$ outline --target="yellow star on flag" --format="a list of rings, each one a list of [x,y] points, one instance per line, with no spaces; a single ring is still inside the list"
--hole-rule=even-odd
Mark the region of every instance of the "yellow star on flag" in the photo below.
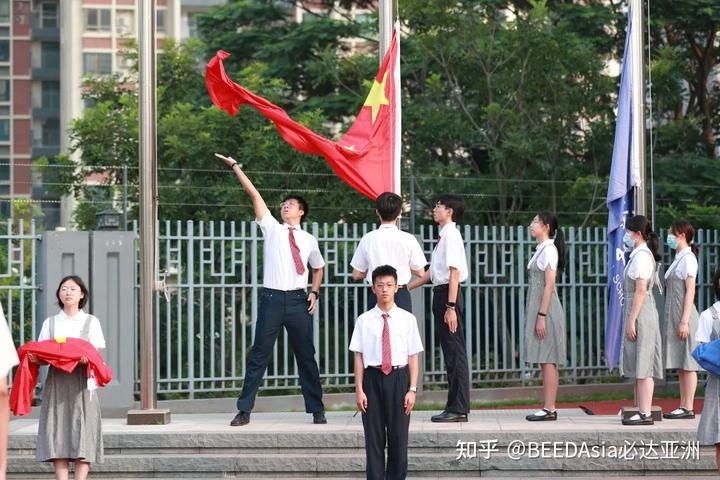
[[[369,106],[372,110],[372,123],[374,123],[381,105],[389,105],[389,101],[385,95],[385,88],[388,74],[387,70],[384,74],[382,82],[378,84],[377,80],[374,80],[371,90],[363,106]]]

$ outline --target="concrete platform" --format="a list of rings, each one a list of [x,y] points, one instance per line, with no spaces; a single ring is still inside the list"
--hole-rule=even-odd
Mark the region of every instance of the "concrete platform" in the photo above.
[[[556,422],[527,422],[524,418],[532,410],[473,410],[467,423],[436,424],[429,421],[434,412],[420,411],[412,413],[409,451],[410,477],[449,478],[507,477],[524,478],[659,476],[670,479],[694,476],[717,478],[714,447],[695,447],[697,420],[666,420],[651,426],[622,427],[619,416],[588,415],[579,409],[561,409]],[[123,419],[107,419],[103,421],[106,462],[92,467],[92,478],[364,478],[364,440],[361,417],[350,412],[327,412],[328,425],[312,425],[312,416],[304,413],[253,413],[249,426],[229,427],[234,411],[223,414],[174,414],[169,425],[127,425]],[[32,419],[17,419],[10,422],[9,478],[52,478],[50,466],[33,461],[37,421]]]

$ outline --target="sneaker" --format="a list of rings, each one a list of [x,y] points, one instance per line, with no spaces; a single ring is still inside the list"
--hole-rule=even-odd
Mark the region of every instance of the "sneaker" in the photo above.
[[[242,426],[248,424],[250,421],[250,412],[239,411],[230,423],[230,426]]]
[[[313,423],[316,424],[327,424],[327,421],[324,410],[320,412],[314,412],[313,415]]]
[[[547,408],[543,408],[533,414],[526,416],[526,420],[531,421],[552,421],[557,420],[557,410],[551,411]]]
[[[646,414],[638,413],[628,418],[622,420],[622,424],[630,426],[639,425],[653,425],[654,421],[651,414]]]
[[[694,419],[695,417],[694,411],[687,409],[683,407],[679,407],[671,412],[663,414],[663,418],[668,419]]]

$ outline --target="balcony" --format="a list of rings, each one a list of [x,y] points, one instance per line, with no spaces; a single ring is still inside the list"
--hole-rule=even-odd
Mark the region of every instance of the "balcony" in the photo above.
[[[36,67],[32,68],[32,76],[33,80],[60,80],[60,68],[59,64],[57,65],[45,65],[40,67]]]
[[[60,40],[60,29],[57,27],[45,27],[37,26],[33,25],[31,31],[31,39],[43,41],[43,40],[47,41]]]
[[[48,145],[32,145],[32,159],[38,158],[44,156],[50,158],[52,158],[60,153],[60,145],[56,145],[52,146]]]
[[[60,110],[58,105],[53,107],[34,107],[32,110],[32,114],[33,118],[38,119],[50,119],[48,118],[56,119],[60,118]]]

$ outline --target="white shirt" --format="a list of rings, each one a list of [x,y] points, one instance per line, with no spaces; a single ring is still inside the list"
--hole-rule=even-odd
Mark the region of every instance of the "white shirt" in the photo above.
[[[433,285],[441,285],[449,283],[450,272],[449,268],[453,267],[459,270],[459,282],[465,281],[468,277],[468,270],[463,239],[461,233],[457,228],[455,222],[449,222],[439,232],[440,239],[437,243],[431,257],[430,275]]]
[[[677,253],[673,262],[665,273],[666,280],[672,272],[681,280],[685,280],[689,277],[697,277],[698,269],[698,264],[696,256],[692,252],[692,250],[689,246],[684,248],[679,252]]]
[[[628,263],[625,268],[625,271],[630,278],[634,280],[638,278],[649,280],[654,273],[654,258],[652,253],[645,243],[631,251]]]
[[[549,265],[551,270],[556,271],[558,263],[559,255],[553,239],[548,239],[537,245],[535,253],[528,263],[527,268],[529,269],[534,262],[537,262],[538,269],[545,271]]]
[[[382,353],[384,321],[382,317],[383,311],[376,305],[375,307],[359,316],[356,321],[349,347],[351,351],[362,353],[364,366],[382,366]],[[422,352],[423,348],[415,316],[395,305],[389,312],[388,324],[390,335],[392,366],[402,366],[407,365],[409,356]]]
[[[81,309],[74,317],[70,317],[62,310],[55,316],[55,328],[54,330],[55,338],[80,338],[82,333],[82,329],[85,323],[86,319],[90,318],[90,322],[88,336],[88,341],[98,350],[106,348],[106,344],[99,320],[95,317],[86,313]],[[50,340],[50,321],[52,317],[48,317],[43,323],[41,331],[38,337],[38,341]]]
[[[308,284],[308,262],[313,269],[325,267],[325,263],[319,249],[318,241],[310,234],[304,231],[298,226],[291,226],[287,224],[280,224],[268,210],[263,218],[255,220],[263,232],[264,240],[264,272],[263,287],[285,291],[301,289],[306,289]],[[302,262],[306,269],[303,274],[298,274],[293,260],[288,233],[290,228],[294,228],[294,238],[299,249]]]
[[[351,261],[352,268],[362,272],[367,272],[366,281],[372,283],[371,274],[378,266],[389,265],[397,269],[398,285],[406,285],[412,277],[411,270],[423,269],[427,263],[426,258],[419,243],[413,235],[402,231],[392,224],[381,224],[377,229],[364,235],[360,241]]]
[[[695,335],[695,339],[697,342],[706,343],[711,341],[711,336],[713,329],[714,319],[709,308],[700,313],[698,321],[698,326]],[[720,316],[720,301],[716,301],[711,308],[715,308]]]
[[[11,368],[18,364],[19,360],[17,354],[6,319],[1,304],[0,307],[0,378],[6,378]]]

